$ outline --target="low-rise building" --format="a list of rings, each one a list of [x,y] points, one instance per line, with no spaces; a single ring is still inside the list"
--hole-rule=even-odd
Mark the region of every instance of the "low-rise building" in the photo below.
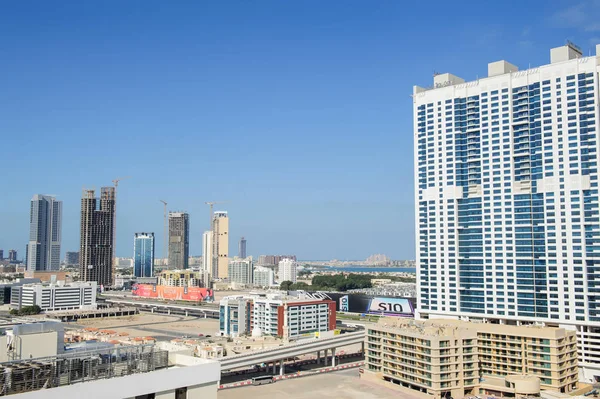
[[[100,399],[108,398],[121,399],[148,399],[152,398],[171,399],[216,399],[220,373],[219,361],[203,359],[180,353],[170,352],[151,344],[128,346],[105,346],[79,353],[75,351],[48,357],[9,362],[1,364],[0,371],[4,377],[0,381],[0,388],[4,395],[19,394],[19,399],[69,399],[73,398]]]
[[[55,283],[24,284],[21,286],[13,286],[11,290],[11,307],[15,309],[37,305],[44,311],[83,309],[87,310],[96,308],[97,282],[83,282],[69,283],[59,282]]]
[[[254,268],[254,276],[253,285],[257,287],[270,287],[275,285],[275,275],[274,271],[270,268],[259,266]]]
[[[266,297],[250,296],[233,296],[223,298],[220,303],[220,335],[234,337],[250,333],[255,337],[264,336],[280,337],[287,340],[294,340],[302,338],[316,337],[321,333],[336,330],[336,305],[334,301],[317,299],[309,300],[301,300],[285,296],[271,295]]]
[[[336,305],[334,301],[328,300],[293,300],[285,298],[256,298],[253,302],[253,312],[252,321],[253,335],[266,335],[277,336],[291,340],[306,337],[314,337],[316,332],[326,332],[336,329]]]
[[[252,305],[252,298],[241,296],[224,297],[220,302],[219,327],[219,332],[221,336],[235,337],[246,334],[251,333]]]
[[[46,283],[55,283],[59,281],[72,282],[72,277],[70,272],[64,271],[50,271],[42,270],[44,271],[36,270],[27,270],[24,274],[24,278],[35,278],[40,279],[41,282]]]
[[[191,270],[165,270],[159,273],[158,284],[159,285],[175,287],[202,287],[202,277],[199,272],[195,272]]]
[[[12,325],[0,326],[0,363],[4,364],[5,362],[16,361],[23,359],[42,358],[42,357],[55,356],[64,352],[65,347],[64,338],[64,328],[62,323],[58,321],[43,320],[45,321],[26,323],[17,323]]]
[[[428,394],[436,398],[461,397],[480,394],[509,397],[538,395],[540,390],[553,390],[567,393],[576,389],[578,378],[576,332],[563,329],[535,326],[519,326],[479,323],[443,319],[414,321],[395,318],[382,318],[377,324],[367,326],[364,378],[388,383],[395,386]]]

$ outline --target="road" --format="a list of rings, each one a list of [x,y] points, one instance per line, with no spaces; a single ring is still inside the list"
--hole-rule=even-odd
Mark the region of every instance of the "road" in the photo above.
[[[273,375],[272,366],[264,371],[254,371],[250,369],[222,373],[221,384],[227,384],[244,381],[258,376],[267,375]],[[318,365],[315,363],[302,364],[304,360],[299,360],[295,362],[286,362],[284,370],[287,374],[293,374],[300,372],[312,371],[324,367],[324,359],[321,359],[322,364]],[[336,356],[336,364],[339,365],[361,361],[363,358],[362,354],[354,354],[354,356]],[[275,371],[275,375],[279,375],[279,367],[277,366]],[[331,356],[328,356],[328,365],[331,366]]]
[[[369,382],[359,379],[358,369],[350,369],[336,372],[280,381],[272,384],[220,390],[217,395],[217,399],[242,399],[246,398],[259,399],[293,399],[377,399],[400,397],[407,399],[417,399],[416,395],[412,396]]]

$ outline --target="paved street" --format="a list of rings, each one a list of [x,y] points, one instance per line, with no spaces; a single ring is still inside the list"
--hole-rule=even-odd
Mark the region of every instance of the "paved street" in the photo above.
[[[245,387],[218,391],[218,399],[242,399],[246,398],[259,399],[271,399],[275,398],[282,399],[290,398],[299,399],[331,398],[340,399],[377,399],[397,397],[401,395],[407,399],[411,399],[408,395],[400,394],[396,391],[368,382],[361,381],[358,376],[358,369],[353,369],[338,372],[282,381],[266,385]]]

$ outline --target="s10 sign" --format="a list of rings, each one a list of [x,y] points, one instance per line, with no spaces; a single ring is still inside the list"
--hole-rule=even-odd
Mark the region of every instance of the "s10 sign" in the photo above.
[[[368,308],[367,313],[372,314],[394,315],[398,316],[403,315],[407,316],[408,315],[412,316],[413,312],[412,304],[410,302],[407,298],[375,297],[370,302]]]

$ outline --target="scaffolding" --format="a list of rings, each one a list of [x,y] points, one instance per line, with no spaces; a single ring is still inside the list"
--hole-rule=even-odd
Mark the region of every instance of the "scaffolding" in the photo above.
[[[117,347],[61,354],[57,356],[0,363],[0,396],[22,393],[37,390],[69,385],[77,383],[149,372],[168,367],[168,351],[159,349],[152,345],[131,345],[133,346]]]

